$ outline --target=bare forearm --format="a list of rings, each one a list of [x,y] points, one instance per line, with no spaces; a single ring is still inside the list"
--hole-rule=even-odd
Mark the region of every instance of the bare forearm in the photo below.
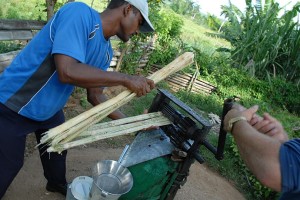
[[[87,88],[96,88],[102,86],[113,86],[120,85],[124,86],[131,91],[137,94],[138,97],[145,95],[151,91],[155,86],[154,81],[151,80],[144,77],[139,76],[127,75],[122,73],[114,72],[108,72],[98,69],[98,68],[81,63],[71,57],[65,55],[59,54],[54,54],[54,60],[59,79],[63,83],[71,84],[82,87]]]
[[[128,81],[128,75],[116,72],[109,72],[105,71],[95,68],[89,66],[81,63],[73,63],[71,67],[67,66],[63,73],[61,74],[60,79],[62,81],[69,84],[73,84],[80,87],[89,88],[104,86],[112,86],[121,85],[125,86],[127,81]]]
[[[232,134],[236,142],[241,156],[247,166],[252,172],[262,183],[271,188],[275,190],[280,191],[281,187],[281,180],[279,160],[279,151],[281,143],[277,140],[266,135],[260,133],[254,129],[245,121],[240,121],[235,123],[232,131]]]
[[[90,103],[94,106],[95,106],[108,100],[108,99],[104,93],[103,92],[103,88],[89,88],[91,89],[87,89],[87,94],[89,103]],[[108,117],[114,120],[124,118],[127,116],[121,112],[122,111],[116,110],[115,111],[108,115]]]

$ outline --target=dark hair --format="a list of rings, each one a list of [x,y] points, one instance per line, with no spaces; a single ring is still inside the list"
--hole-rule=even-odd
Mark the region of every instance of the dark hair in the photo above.
[[[123,5],[129,3],[123,0],[111,0],[108,5],[107,8],[112,9],[118,8],[119,7]]]
[[[111,0],[108,5],[107,8],[110,9],[114,9],[126,4],[130,4],[126,1],[122,0]],[[132,5],[134,14],[137,14],[139,11],[136,7]]]

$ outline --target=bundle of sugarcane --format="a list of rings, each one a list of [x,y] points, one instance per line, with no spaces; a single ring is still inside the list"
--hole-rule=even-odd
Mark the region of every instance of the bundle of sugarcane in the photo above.
[[[112,112],[130,101],[130,100],[137,95],[129,90],[126,90],[121,93],[115,97],[94,107],[91,109],[79,115],[56,127],[49,130],[45,134],[41,139],[41,144],[48,144],[51,146],[56,146],[61,142],[66,143],[73,140],[81,133],[89,127],[97,123],[101,120],[107,116]],[[154,81],[155,84],[162,80],[187,66],[193,62],[194,54],[190,52],[186,52],[180,56],[163,68],[150,75],[148,78]],[[50,151],[50,147],[48,150]]]
[[[84,145],[96,141],[126,134],[132,133],[143,130],[152,126],[154,127],[167,125],[172,123],[169,119],[163,116],[161,112],[156,112],[120,119],[102,123],[96,124],[90,127],[86,130],[79,134],[74,140],[70,142],[65,142],[69,140],[66,138],[58,143],[49,147],[47,150],[49,152],[61,152],[64,150],[81,145]]]

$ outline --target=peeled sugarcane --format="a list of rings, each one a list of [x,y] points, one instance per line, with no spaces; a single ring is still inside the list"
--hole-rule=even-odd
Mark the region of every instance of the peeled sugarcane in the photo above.
[[[129,117],[121,119],[103,123],[99,124],[95,124],[90,127],[86,130],[80,133],[75,137],[77,138],[82,137],[86,137],[91,135],[95,135],[95,133],[99,134],[101,132],[113,131],[115,130],[114,128],[119,126],[122,125],[132,124],[134,122],[141,122],[141,121],[145,122],[145,120],[154,119],[165,119],[162,115],[161,113],[147,113],[149,114],[145,114],[132,117]],[[70,135],[70,136],[60,141],[59,143],[62,144],[66,143],[74,139],[75,139],[74,135]],[[148,124],[149,127],[154,125],[150,123],[151,124]],[[53,142],[53,144],[57,144],[58,143]],[[118,128],[118,130],[120,129],[122,128]]]
[[[41,144],[49,143],[52,147],[56,145],[62,141],[66,142],[70,141],[78,136],[82,132],[92,125],[98,122],[107,116],[112,112],[130,101],[130,100],[137,95],[129,90],[126,90],[121,93],[115,97],[94,107],[91,109],[79,115],[56,127],[49,130],[45,134],[41,139]],[[163,68],[150,75],[148,78],[153,80],[155,84],[162,80],[187,66],[193,62],[194,54],[190,52],[186,52],[180,56]]]
[[[61,152],[64,150],[81,145],[87,144],[96,141],[122,135],[139,131],[152,126],[162,126],[167,125],[173,123],[169,119],[163,116],[161,112],[157,112],[153,113],[145,114],[133,117],[130,117],[118,120],[114,120],[113,122],[107,122],[94,125],[89,128],[80,134],[77,139],[71,142],[61,142],[55,145],[48,148],[47,151],[50,152]]]
[[[162,113],[160,112],[154,112],[152,113],[142,114],[137,116],[129,117],[116,120],[114,120],[107,122],[96,124],[90,127],[86,130],[82,132],[79,136],[83,136],[90,135],[95,131],[97,131],[113,127],[131,123],[135,121],[141,121],[155,118],[162,117],[163,117]]]

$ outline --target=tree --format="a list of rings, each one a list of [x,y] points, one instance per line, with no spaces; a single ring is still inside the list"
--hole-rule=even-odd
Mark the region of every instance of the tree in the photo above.
[[[47,21],[49,21],[52,17],[54,14],[54,8],[57,1],[58,0],[46,0],[47,14]]]

